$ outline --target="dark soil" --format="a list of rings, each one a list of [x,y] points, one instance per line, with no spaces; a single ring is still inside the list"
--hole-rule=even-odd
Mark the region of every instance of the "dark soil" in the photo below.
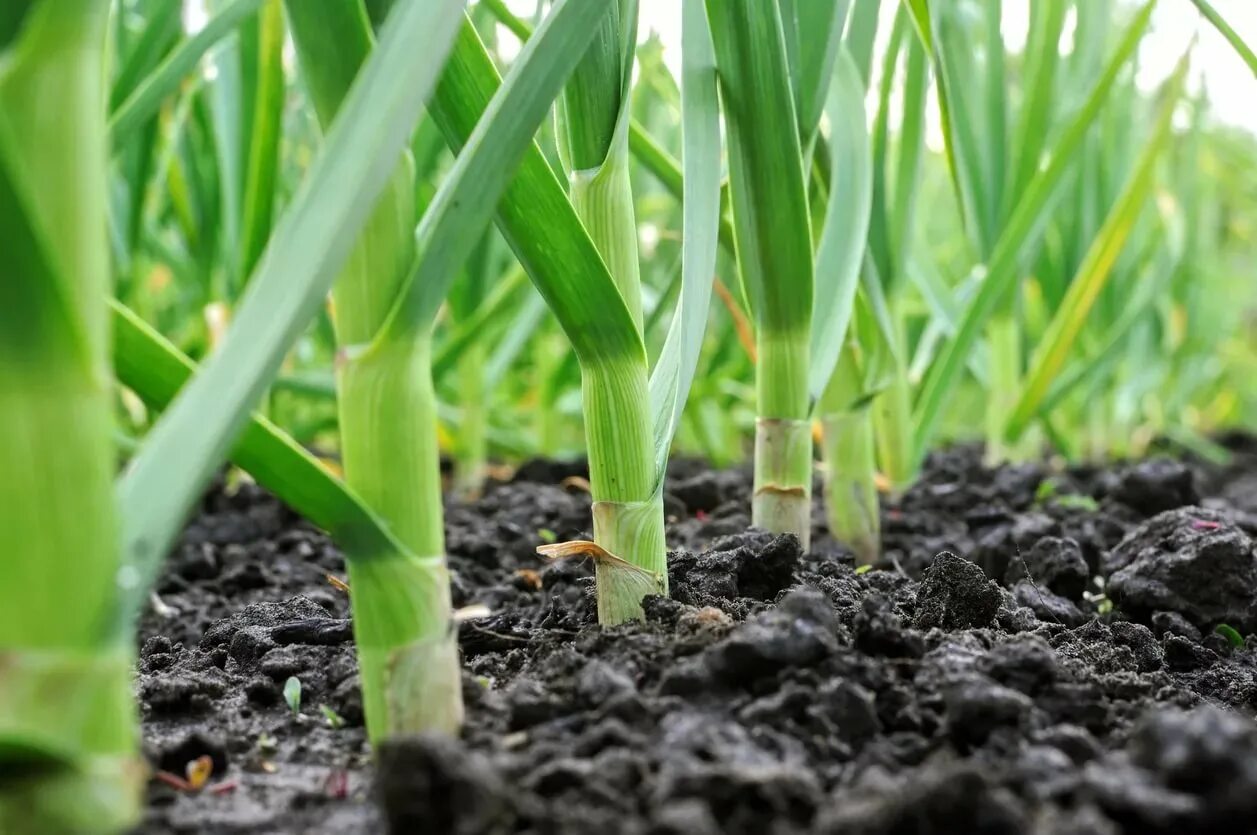
[[[345,594],[326,580],[343,574],[340,555],[327,539],[259,490],[212,491],[172,557],[158,591],[169,612],[149,612],[142,625],[138,683],[146,749],[154,768],[183,776],[188,762],[209,756],[214,768],[207,789],[193,793],[153,780],[144,832],[531,833],[694,835],[713,833],[1257,833],[1257,637],[1237,647],[1228,639],[1257,629],[1257,443],[1232,437],[1236,463],[1224,470],[1170,459],[1057,472],[1039,465],[983,469],[977,450],[963,447],[932,456],[921,483],[883,510],[885,561],[873,571],[855,572],[849,553],[827,535],[818,503],[813,553],[801,554],[794,540],[747,530],[750,474],[678,463],[668,483],[673,599],[647,599],[648,622],[603,630],[596,625],[586,564],[544,564],[533,551],[544,538],[587,538],[588,496],[557,484],[573,470],[536,462],[471,505],[450,505],[447,522],[456,604],[484,603],[492,614],[461,625],[468,721],[462,740],[424,738],[385,748],[375,773],[366,749]],[[302,683],[298,713],[282,691],[290,676]]]

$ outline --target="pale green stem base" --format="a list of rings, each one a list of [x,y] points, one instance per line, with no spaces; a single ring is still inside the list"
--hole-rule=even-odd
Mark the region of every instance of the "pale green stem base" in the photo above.
[[[790,533],[796,536],[805,551],[810,547],[811,529],[812,459],[812,435],[807,385],[810,356],[809,338],[806,331],[775,331],[763,326],[757,333],[757,415],[754,457],[754,491],[752,501],[752,523],[773,533]]]
[[[892,495],[899,496],[914,481],[917,471],[914,449],[914,435],[911,410],[911,388],[906,372],[900,369],[886,390],[877,395],[872,405],[872,414],[876,445],[877,459],[881,470],[889,482]]]
[[[596,502],[592,507],[595,541],[612,554],[627,553],[661,555],[666,558],[662,495],[648,501],[637,503]],[[636,565],[624,566],[598,561],[596,565],[598,616],[600,625],[612,625],[644,618],[641,601],[645,594],[668,595],[666,561],[657,562],[654,569]]]
[[[582,387],[594,511],[595,541],[606,551],[654,577],[660,594],[667,591],[667,570],[662,498],[656,491],[653,433],[650,420],[646,369],[637,363],[624,363],[614,367],[584,370]],[[599,613],[619,618],[618,613],[633,612],[639,618],[642,589],[598,583]]]
[[[822,418],[823,428],[822,454],[826,469],[826,486],[825,505],[828,524],[833,537],[852,549],[859,565],[872,565],[879,559],[881,549],[879,503],[875,480],[875,448],[871,413],[867,408],[855,411],[827,415]]]
[[[139,803],[148,769],[135,750],[135,715],[131,687],[131,653],[126,646],[114,651],[83,655],[46,651],[0,651],[0,802],[0,831],[8,835],[42,835],[46,833],[109,833],[124,831],[137,822],[142,811]]]
[[[1015,316],[1006,314],[995,317],[988,327],[988,340],[990,351],[989,388],[987,404],[985,464],[993,467],[1003,463],[1024,460],[1030,456],[1030,440],[1027,432],[1020,441],[1011,443],[1006,440],[1004,430],[1017,403],[1021,379],[1022,359],[1021,333]]]
[[[458,659],[445,558],[435,395],[432,388],[430,353],[426,339],[411,343],[383,345],[341,364],[338,378],[343,460],[348,484],[384,519],[411,554],[350,555],[349,576],[364,705],[369,735],[373,743],[388,736],[434,730],[455,733],[461,723],[462,711]]]
[[[752,524],[773,533],[790,533],[796,536],[805,552],[811,546],[812,436],[810,422],[805,420],[758,418],[756,426],[754,489],[752,508]]]

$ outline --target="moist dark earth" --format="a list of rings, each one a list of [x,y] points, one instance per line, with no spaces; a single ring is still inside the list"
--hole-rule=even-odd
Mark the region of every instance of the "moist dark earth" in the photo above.
[[[750,472],[676,462],[667,481],[672,599],[647,598],[647,622],[603,630],[595,622],[590,565],[545,562],[533,552],[544,540],[589,538],[589,499],[570,478],[581,466],[531,462],[473,503],[448,503],[446,523],[456,605],[485,604],[490,615],[460,624],[468,721],[461,739],[421,738],[386,747],[373,765],[365,742],[346,594],[327,579],[344,577],[341,555],[327,538],[255,486],[211,490],[171,557],[158,591],[162,604],[142,621],[138,682],[146,753],[154,769],[183,777],[188,763],[208,755],[214,771],[200,792],[174,787],[161,774],[151,782],[143,832],[639,833],[643,835],[730,833],[1040,833],[1257,833],[1257,643],[1257,589],[1257,440],[1239,435],[1221,439],[1234,456],[1227,467],[1167,456],[1103,467],[1059,468],[1046,463],[985,469],[978,448],[956,447],[930,457],[921,482],[882,508],[884,558],[872,571],[856,571],[850,552],[830,537],[817,499],[813,551],[802,554],[795,540],[748,529]],[[292,676],[302,684],[296,713],[283,691]]]

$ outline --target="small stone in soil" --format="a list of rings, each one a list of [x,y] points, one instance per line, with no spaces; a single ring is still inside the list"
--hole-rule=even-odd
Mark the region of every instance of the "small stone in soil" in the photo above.
[[[945,629],[958,629],[986,626],[994,619],[1001,602],[999,587],[987,579],[981,568],[970,561],[949,552],[943,552],[937,556],[925,574],[917,595],[917,607],[913,625],[920,629],[940,628]]]
[[[1178,612],[1198,627],[1210,629],[1217,623],[1226,623],[1244,632],[1257,628],[1257,605],[1252,590],[1257,587],[1257,551],[1248,535],[1234,525],[1223,523],[1202,527],[1198,521],[1216,522],[1203,508],[1182,508],[1162,513],[1132,531],[1115,550],[1109,564],[1123,566],[1111,575],[1107,589],[1116,604],[1130,615],[1147,617],[1157,610]]]
[[[1200,500],[1192,471],[1182,462],[1164,458],[1157,458],[1138,462],[1124,470],[1112,495],[1116,500],[1147,516],[1187,505],[1197,504]]]
[[[1036,585],[1049,590],[1056,594],[1076,601],[1081,599],[1090,575],[1090,571],[1077,541],[1068,537],[1042,537],[1025,553],[1024,558],[1014,557],[1010,562],[1004,577],[1005,583],[1010,586],[1027,577]]]
[[[1157,635],[1163,636],[1167,634],[1178,635],[1198,643],[1202,637],[1200,630],[1192,624],[1178,612],[1166,611],[1160,611],[1152,613],[1151,620],[1152,628]]]
[[[1017,603],[1030,609],[1041,622],[1056,623],[1069,627],[1076,627],[1086,622],[1088,617],[1074,602],[1026,580],[1021,580],[1013,590],[1013,596]]]
[[[815,663],[836,649],[835,622],[832,608],[828,600],[814,589],[799,589],[790,593],[773,609],[759,615],[735,630],[705,652],[708,667],[715,678],[731,684],[745,683],[788,666],[807,666]]]

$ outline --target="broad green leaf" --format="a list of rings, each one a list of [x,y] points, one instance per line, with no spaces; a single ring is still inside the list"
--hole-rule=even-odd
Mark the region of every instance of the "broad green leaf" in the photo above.
[[[497,226],[545,299],[583,362],[614,361],[630,356],[644,362],[645,351],[630,314],[603,261],[582,226],[550,164],[535,143],[526,150],[511,183],[498,203]],[[502,81],[471,24],[463,25],[428,109],[452,148],[460,148],[468,142],[476,125]]]
[[[379,519],[337,478],[329,472],[318,460],[267,419],[255,414],[249,420],[229,459],[302,516],[327,531],[343,549],[356,554],[373,555],[403,550]],[[198,370],[196,364],[119,301],[110,301],[113,318],[113,364],[118,381],[135,392],[151,409],[164,411]]]
[[[1121,72],[1136,50],[1150,22],[1155,0],[1148,0],[1126,30],[1103,72],[1091,87],[1086,100],[1068,121],[1048,160],[1031,181],[1004,229],[987,265],[987,275],[980,289],[968,306],[956,336],[948,342],[927,377],[918,400],[915,416],[917,459],[921,460],[931,440],[945,400],[951,393],[978,337],[989,316],[1016,283],[1019,263],[1037,241],[1052,203],[1072,170],[1077,153]]]
[[[783,126],[797,124],[783,42],[782,24],[775,4],[736,0],[708,0],[708,12],[719,70],[721,97],[725,118],[735,236],[740,270],[751,309],[761,330],[776,334],[794,332],[804,339],[811,322],[813,286],[810,226],[804,183],[803,161],[798,133]]]
[[[1157,162],[1171,134],[1171,121],[1180,98],[1189,63],[1186,54],[1164,89],[1165,99],[1151,134],[1122,193],[1114,205],[1069,288],[1052,322],[1037,348],[1017,403],[1010,415],[1005,433],[1009,440],[1017,438],[1035,414],[1039,404],[1060,372],[1099,295],[1107,282],[1133,228],[1144,209],[1154,183]]]
[[[647,129],[635,120],[629,119],[628,140],[630,150],[639,163],[663,184],[668,192],[680,200],[684,191],[682,165],[651,136]],[[508,9],[503,0],[482,0],[483,4],[490,10],[498,21],[523,42],[532,36],[532,27]],[[727,218],[721,215],[720,244],[730,255],[734,256],[734,243],[732,226]],[[722,183],[722,206],[724,201],[724,187]]]
[[[856,65],[844,47],[839,52],[826,108],[831,132],[829,142],[833,159],[829,202],[816,258],[813,317],[811,332],[811,364],[809,370],[809,395],[814,403],[818,402],[833,374],[847,336],[859,280],[870,216],[872,175],[869,143],[864,114],[864,89]]]
[[[345,101],[319,155],[271,239],[220,349],[208,359],[198,377],[172,403],[121,480],[124,551],[144,581],[152,580],[187,511],[214,470],[224,458],[291,345],[320,308],[412,132],[428,94],[435,83],[450,42],[461,21],[461,1],[399,5]]]
[[[508,188],[521,156],[533,146],[532,139],[583,52],[605,8],[602,0],[559,0],[526,45],[467,140],[416,232],[418,261],[373,346],[408,337],[419,329],[430,329],[452,281],[493,216],[499,197]]]
[[[871,80],[872,59],[881,8],[881,0],[853,0],[852,6],[843,41],[860,75],[862,85],[867,91]]]
[[[643,322],[641,269],[634,201],[629,169],[628,131],[637,26],[637,0],[604,1],[604,16],[591,44],[576,67],[556,108],[558,149],[567,175],[569,199],[617,285],[640,334]]]
[[[178,89],[203,56],[221,40],[232,33],[244,20],[259,9],[264,0],[236,0],[214,17],[195,35],[181,43],[111,114],[109,122],[109,137],[111,146],[116,149],[131,139],[132,134],[157,112],[164,100]]]
[[[661,486],[672,441],[678,427],[699,360],[707,320],[716,261],[721,213],[720,200],[720,131],[715,56],[702,0],[683,0],[682,102],[684,183],[683,212],[683,254],[681,296],[661,352],[649,381],[654,428],[656,469]]]
[[[627,110],[637,23],[637,0],[604,0],[602,16],[594,24],[591,41],[571,75],[557,110],[559,117],[559,150],[568,172],[592,172],[603,167],[611,154]]]

